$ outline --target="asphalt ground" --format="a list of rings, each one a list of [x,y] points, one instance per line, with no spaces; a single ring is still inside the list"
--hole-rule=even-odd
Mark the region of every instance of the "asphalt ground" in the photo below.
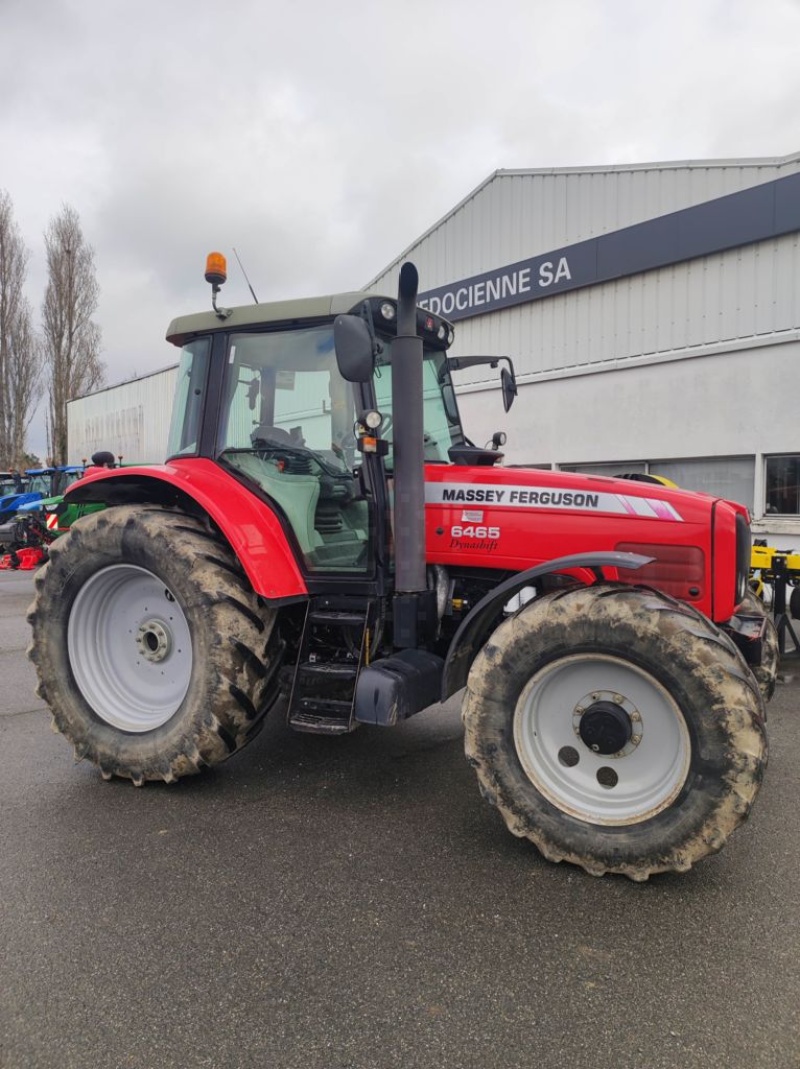
[[[721,853],[682,876],[662,875],[641,886],[617,877],[596,880],[571,867],[551,864],[510,835],[482,798],[464,756],[457,703],[429,710],[394,730],[368,729],[334,740],[294,734],[275,718],[249,748],[220,769],[170,787],[105,781],[86,763],[75,765],[66,740],[50,731],[48,713],[34,694],[24,615],[33,587],[31,574],[0,573],[0,664],[5,701],[0,723],[0,1065],[5,1069],[192,1069],[202,1067],[285,1069],[489,1069],[599,1069],[798,1069],[800,1065],[800,821],[800,670],[789,657],[769,716],[770,766],[751,817]]]

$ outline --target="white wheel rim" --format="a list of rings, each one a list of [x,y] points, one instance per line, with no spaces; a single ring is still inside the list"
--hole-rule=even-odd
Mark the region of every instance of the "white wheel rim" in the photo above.
[[[96,715],[108,724],[125,732],[144,733],[163,725],[174,715],[185,697],[192,673],[192,650],[189,626],[182,610],[163,582],[147,569],[125,564],[108,567],[96,573],[83,585],[72,606],[67,633],[70,666],[79,690]]]
[[[678,705],[664,687],[645,670],[613,656],[581,654],[554,661],[535,674],[519,696],[514,717],[514,741],[521,764],[534,786],[559,810],[595,825],[622,826],[643,822],[667,808],[681,791],[690,767],[691,743],[686,723]],[[632,724],[632,739],[616,754],[595,753],[580,736],[580,722],[592,698],[602,698],[612,694]]]

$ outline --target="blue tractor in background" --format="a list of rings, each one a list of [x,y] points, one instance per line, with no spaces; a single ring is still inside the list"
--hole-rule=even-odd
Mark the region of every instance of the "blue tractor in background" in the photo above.
[[[84,470],[83,465],[65,465],[61,466],[26,470],[23,479],[23,490],[18,490],[10,473],[9,478],[0,480],[3,495],[0,499],[0,526],[10,523],[20,511],[30,507],[38,508],[44,499],[62,496],[67,487],[81,477]]]

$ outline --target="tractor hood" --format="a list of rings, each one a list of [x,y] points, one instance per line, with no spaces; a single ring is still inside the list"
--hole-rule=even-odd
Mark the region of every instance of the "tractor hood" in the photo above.
[[[717,602],[717,614],[731,614],[734,603],[743,527],[749,536],[744,507],[705,494],[615,478],[535,469],[426,465],[426,549],[428,562],[456,567],[523,570],[560,556],[591,551],[627,551],[654,557],[653,563],[635,574],[631,581],[651,583],[712,615],[712,605]],[[710,589],[712,549],[717,570],[716,590]]]

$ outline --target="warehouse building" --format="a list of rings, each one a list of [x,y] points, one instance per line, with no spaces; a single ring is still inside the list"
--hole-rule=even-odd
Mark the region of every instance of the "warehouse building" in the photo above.
[[[368,287],[392,293],[401,262],[410,258],[420,270],[423,303],[457,322],[455,354],[499,353],[513,356],[520,388],[518,400],[506,418],[495,396],[497,378],[483,367],[460,373],[460,403],[465,424],[480,445],[500,427],[507,431],[506,461],[609,474],[650,471],[669,477],[682,486],[735,498],[752,508],[756,528],[791,537],[800,534],[800,438],[794,389],[800,378],[800,153],[781,159],[706,161],[596,168],[496,172],[377,276]]]
[[[68,403],[68,451],[71,464],[85,463],[96,451],[111,450],[121,463],[158,463],[165,459],[169,425],[177,375],[177,364],[133,380],[105,388]]]
[[[651,471],[684,486],[740,500],[753,511],[755,531],[786,547],[800,539],[800,433],[797,427],[795,388],[800,372],[800,153],[783,158],[699,161],[586,168],[497,171],[410,246],[364,288],[393,294],[401,263],[410,258],[420,270],[421,303],[457,323],[453,355],[501,354],[513,357],[519,386],[518,400],[506,416],[500,403],[497,374],[483,366],[459,373],[460,404],[467,433],[481,445],[499,428],[507,432],[506,462],[610,474]],[[132,459],[155,459],[146,394],[164,401],[166,385],[142,379],[70,404],[70,460],[104,446]],[[126,428],[125,410],[140,430],[140,456],[130,435],[124,449],[102,436],[117,423]],[[155,414],[165,444],[167,420]]]

